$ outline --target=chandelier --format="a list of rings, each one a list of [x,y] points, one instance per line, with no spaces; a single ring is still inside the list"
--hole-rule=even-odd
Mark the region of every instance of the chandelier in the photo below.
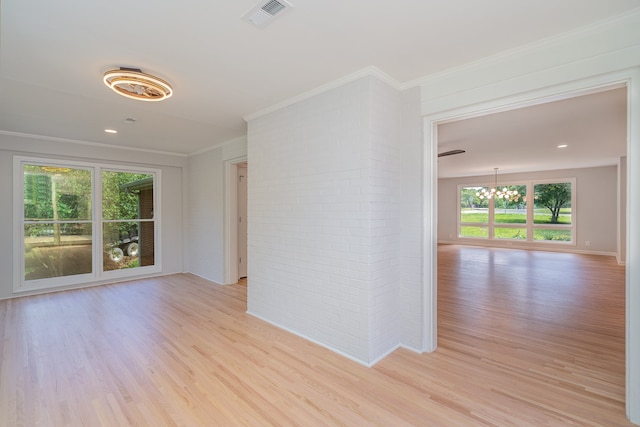
[[[508,201],[514,199],[518,199],[519,195],[518,190],[509,190],[506,186],[501,190],[498,189],[497,180],[498,168],[494,168],[495,177],[493,189],[488,190],[484,188],[475,193],[481,199],[490,199],[494,198],[501,199]]]

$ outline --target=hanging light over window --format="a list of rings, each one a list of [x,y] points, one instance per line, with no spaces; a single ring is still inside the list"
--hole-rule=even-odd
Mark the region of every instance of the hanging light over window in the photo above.
[[[489,190],[483,188],[475,194],[481,199],[490,199],[494,198],[501,199],[509,201],[513,199],[517,199],[519,194],[517,190],[510,190],[506,187],[503,187],[502,190],[498,189],[497,178],[498,168],[494,168],[495,179],[494,180],[494,186]]]

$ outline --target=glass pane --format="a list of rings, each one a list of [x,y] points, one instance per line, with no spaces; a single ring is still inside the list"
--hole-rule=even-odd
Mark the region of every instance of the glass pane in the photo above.
[[[571,191],[572,193],[571,183],[566,182],[564,183],[538,184],[534,185],[534,224],[571,224],[571,215],[572,211],[571,200]]]
[[[154,177],[152,174],[144,174],[125,172],[105,171],[102,173],[103,199],[103,218],[107,220],[148,219],[153,219],[153,199]]]
[[[571,230],[544,229],[543,229],[535,229],[533,232],[533,239],[536,241],[556,241],[571,242],[572,235]]]
[[[465,226],[461,226],[460,237],[465,237],[484,238],[488,238],[488,227]]]
[[[488,223],[488,204],[489,200],[482,195],[482,189],[487,190],[486,187],[462,187],[460,191],[460,204],[461,202],[460,211],[461,213],[460,222],[465,223]]]
[[[24,245],[25,251],[24,256],[25,268],[24,275],[25,280],[32,280],[90,273],[92,272],[92,225],[87,223],[39,223],[35,224],[25,224],[24,229]]]
[[[498,195],[506,194],[506,197],[501,197],[497,196],[494,200],[494,223],[502,224],[511,223],[526,224],[527,218],[526,195],[526,186],[500,186]]]
[[[32,165],[24,165],[23,169],[24,185],[24,219],[30,221],[91,220],[91,194],[92,190],[91,183],[92,176],[90,170],[65,167]]]
[[[526,240],[527,236],[526,229],[524,228],[518,228],[494,227],[494,238],[499,239],[509,239]]]
[[[108,271],[154,265],[155,256],[154,245],[154,222],[150,221],[143,221],[141,222],[111,222],[103,224],[103,236],[105,256],[103,258],[103,270]]]

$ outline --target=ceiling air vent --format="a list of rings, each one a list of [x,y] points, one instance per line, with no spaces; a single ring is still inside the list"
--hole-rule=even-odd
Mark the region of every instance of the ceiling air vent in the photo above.
[[[264,27],[274,19],[276,15],[280,14],[292,7],[291,4],[283,0],[267,0],[261,2],[244,15],[243,14],[243,19],[248,22],[259,27]]]

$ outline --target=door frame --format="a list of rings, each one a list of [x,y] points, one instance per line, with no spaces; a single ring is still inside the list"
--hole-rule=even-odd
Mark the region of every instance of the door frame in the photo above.
[[[237,283],[239,277],[237,260],[238,252],[238,225],[237,221],[238,211],[238,189],[237,182],[238,164],[247,162],[247,155],[229,159],[224,162],[224,232],[224,249],[223,253],[224,261],[224,269],[223,274],[224,284],[232,284]]]
[[[630,218],[640,218],[640,195],[633,191],[640,187],[640,68],[633,68],[580,80],[572,81],[469,105],[461,105],[456,108],[424,116],[424,172],[423,214],[424,218],[423,239],[423,342],[425,351],[434,351],[437,346],[437,244],[438,176],[437,155],[438,141],[437,128],[439,124],[568,98],[623,86],[627,87],[627,193],[626,290],[626,318],[625,322],[626,362],[626,416],[633,422],[640,422],[640,224],[634,223]]]
[[[243,277],[247,278],[247,258],[247,243],[248,229],[247,225],[248,195],[248,163],[241,163],[236,165],[237,169],[236,181],[237,185],[237,201],[236,206],[238,207],[236,217],[239,219],[236,222],[238,228],[237,239],[237,250],[238,280]],[[244,170],[244,176],[241,174]],[[240,231],[244,231],[244,237],[242,232]],[[243,247],[243,240],[244,242],[244,250]]]

